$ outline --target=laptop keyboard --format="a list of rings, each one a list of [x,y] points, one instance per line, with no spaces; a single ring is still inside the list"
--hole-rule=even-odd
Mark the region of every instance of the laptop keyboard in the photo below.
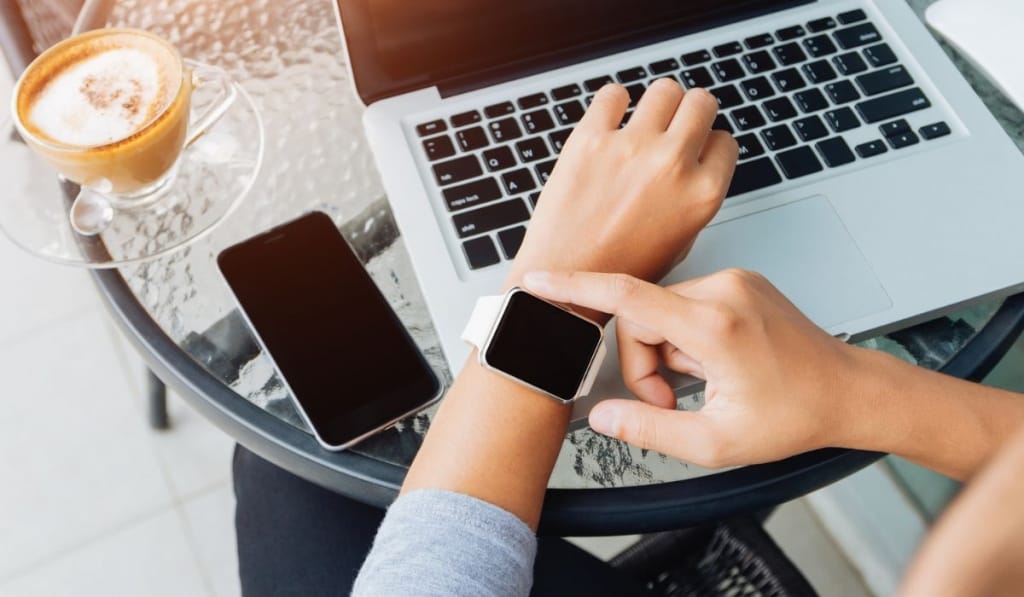
[[[728,198],[901,149],[951,134],[950,126],[940,121],[914,130],[902,116],[931,107],[931,102],[864,12],[858,9],[641,65],[420,124],[415,128],[442,198],[470,269],[482,269],[514,258],[522,242],[533,209],[565,143],[596,91],[611,81],[625,86],[632,100],[624,124],[651,81],[672,76],[686,88],[706,87],[719,100],[720,112],[712,128],[732,132],[740,147],[739,161]],[[873,127],[874,139],[851,146],[845,137],[861,127]]]

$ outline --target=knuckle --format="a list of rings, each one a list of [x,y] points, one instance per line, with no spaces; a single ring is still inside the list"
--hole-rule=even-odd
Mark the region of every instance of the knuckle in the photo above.
[[[718,337],[725,338],[729,338],[735,336],[742,327],[742,319],[738,312],[729,306],[722,303],[718,303],[709,306],[705,315],[705,319],[709,327]]]
[[[623,429],[625,439],[639,448],[646,450],[651,450],[660,445],[658,442],[658,426],[654,423],[650,417],[642,416],[630,417]]]
[[[638,279],[626,274],[614,274],[610,281],[614,295],[621,300],[627,299],[633,296],[639,291],[641,283]]]

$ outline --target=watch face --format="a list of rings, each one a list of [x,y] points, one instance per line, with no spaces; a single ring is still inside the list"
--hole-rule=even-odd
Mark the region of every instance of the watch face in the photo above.
[[[535,297],[524,291],[515,291],[510,295],[504,314],[497,324],[484,355],[486,363],[491,367],[512,376],[565,401],[574,399],[587,373],[592,360],[602,340],[601,328],[591,322]]]

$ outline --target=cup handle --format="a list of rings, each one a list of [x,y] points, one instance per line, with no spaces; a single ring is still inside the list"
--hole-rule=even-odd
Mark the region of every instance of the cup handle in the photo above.
[[[190,146],[222,118],[236,100],[238,95],[238,90],[236,84],[230,75],[224,70],[218,67],[189,61],[188,65],[192,73],[192,84],[194,88],[209,84],[217,85],[219,89],[218,97],[206,111],[194,121],[190,123],[188,135],[185,144],[186,148]]]

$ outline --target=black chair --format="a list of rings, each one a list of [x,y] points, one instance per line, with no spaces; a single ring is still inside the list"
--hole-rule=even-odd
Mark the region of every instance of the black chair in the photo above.
[[[6,0],[0,3],[0,46],[7,60],[11,72],[16,78],[39,53],[72,34],[77,18],[82,11],[109,11],[111,2],[106,0]],[[153,429],[164,430],[170,428],[166,400],[166,385],[147,369],[147,395],[149,424]]]

